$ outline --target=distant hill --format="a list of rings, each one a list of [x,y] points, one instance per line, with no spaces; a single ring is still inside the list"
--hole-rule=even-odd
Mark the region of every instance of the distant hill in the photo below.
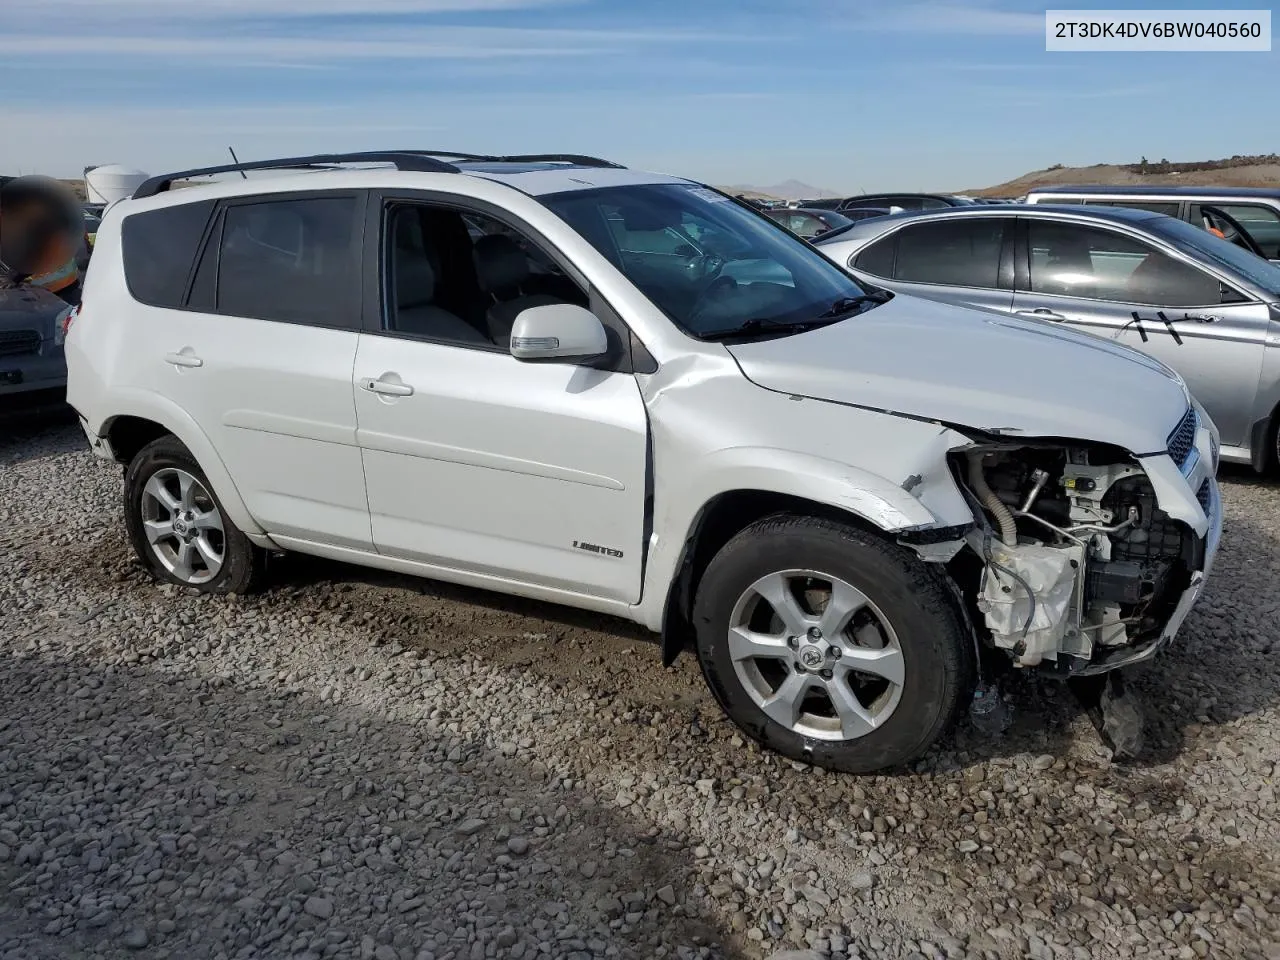
[[[725,192],[736,195],[740,194],[750,197],[791,200],[833,198],[843,195],[828,190],[810,185],[793,179],[771,186],[737,185],[721,187]]]
[[[970,195],[1008,197],[1022,196],[1032,189],[1066,185],[1149,186],[1209,186],[1280,187],[1280,154],[1238,156],[1221,160],[1187,162],[1153,161],[1146,160],[1129,164],[1103,164],[1081,167],[1055,166],[1026,174],[1008,182],[989,187],[959,191]]]

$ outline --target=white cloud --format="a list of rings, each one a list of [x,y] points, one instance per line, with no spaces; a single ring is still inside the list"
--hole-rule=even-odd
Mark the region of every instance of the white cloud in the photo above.
[[[882,31],[977,35],[1043,35],[1045,28],[1045,13],[1015,11],[980,3],[950,2],[946,0],[930,0],[930,2],[914,3],[904,2],[880,8],[877,12],[857,21],[858,29]]]
[[[0,35],[0,54],[8,58],[89,55],[101,62],[113,59],[197,60],[239,64],[324,64],[337,60],[506,59],[609,55],[637,46],[715,42],[751,41],[759,38],[723,33],[709,34],[693,31],[515,28],[470,26],[347,29],[342,31],[305,29],[300,24],[267,34],[216,33],[203,29],[122,32],[105,35],[86,30],[57,32],[10,32]]]
[[[29,17],[37,21],[66,22],[68,18],[89,19],[101,23],[117,23],[125,19],[149,22],[188,20],[220,20],[244,18],[282,18],[392,14],[464,13],[553,7],[581,3],[585,0],[4,0],[5,15],[14,23]]]

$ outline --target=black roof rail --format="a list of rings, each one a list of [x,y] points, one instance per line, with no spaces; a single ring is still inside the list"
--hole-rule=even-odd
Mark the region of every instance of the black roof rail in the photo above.
[[[133,195],[134,200],[149,197],[169,190],[173,182],[196,177],[257,170],[282,169],[313,169],[353,163],[392,163],[397,169],[421,172],[460,172],[457,167],[423,151],[372,151],[335,154],[327,154],[220,165],[173,172],[150,178],[140,185]],[[472,159],[466,154],[442,154],[460,159]]]
[[[571,154],[536,154],[499,156],[440,151],[410,149],[402,150],[326,154],[219,165],[173,172],[152,177],[141,184],[133,195],[134,199],[146,198],[169,190],[173,182],[197,177],[260,170],[312,169],[359,163],[387,163],[403,171],[459,173],[459,168],[447,160],[486,162],[532,163],[537,162],[563,163],[589,167],[624,169],[623,165],[591,156]]]
[[[620,169],[625,169],[624,165],[592,156],[572,154],[529,154],[525,155],[513,155],[483,158],[478,159],[502,162],[561,162],[581,166]]]
[[[562,163],[588,167],[626,169],[623,165],[604,159],[587,155],[573,154],[530,154],[508,155],[490,155],[459,153],[428,150],[406,150],[401,152],[461,161],[497,163]]]

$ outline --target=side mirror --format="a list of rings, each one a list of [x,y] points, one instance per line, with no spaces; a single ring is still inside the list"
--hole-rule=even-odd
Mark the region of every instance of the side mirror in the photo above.
[[[516,317],[510,339],[510,353],[517,359],[528,362],[546,362],[581,363],[598,358],[606,353],[608,348],[605,329],[599,319],[587,309],[571,304],[552,304],[525,309]]]

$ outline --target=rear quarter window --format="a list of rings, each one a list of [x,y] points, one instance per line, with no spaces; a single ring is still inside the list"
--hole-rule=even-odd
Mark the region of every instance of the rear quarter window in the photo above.
[[[213,201],[199,201],[128,215],[122,223],[122,257],[127,288],[134,299],[148,305],[167,308],[181,308],[190,271],[214,205]]]
[[[853,264],[855,268],[873,276],[881,278],[892,278],[894,267],[897,237],[896,233],[873,243],[867,247],[855,257]]]

